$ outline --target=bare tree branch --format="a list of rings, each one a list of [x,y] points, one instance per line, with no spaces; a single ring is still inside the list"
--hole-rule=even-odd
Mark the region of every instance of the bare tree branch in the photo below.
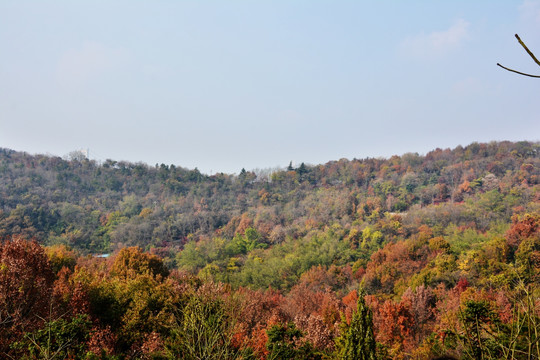
[[[498,66],[508,71],[516,73],[522,75],[535,78],[540,78],[540,75],[534,75],[521,72],[508,68],[504,66],[499,63],[497,63],[497,67]]]
[[[534,61],[535,61],[536,64],[540,66],[540,62],[535,56],[528,48],[518,35],[519,34],[515,34],[516,39],[517,39],[520,44]],[[498,66],[508,71],[516,73],[522,75],[535,78],[540,78],[540,75],[534,75],[514,70],[504,66],[499,63],[497,63]]]
[[[518,41],[526,51],[529,55],[536,63],[536,64],[540,66],[540,62],[539,61],[535,56],[528,48],[520,38],[517,33],[516,35],[515,33],[515,37],[516,37]]]

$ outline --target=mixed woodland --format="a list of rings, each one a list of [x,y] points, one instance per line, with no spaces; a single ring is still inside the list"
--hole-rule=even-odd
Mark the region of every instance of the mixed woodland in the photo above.
[[[63,158],[47,155],[35,155],[0,148],[0,358],[13,359],[427,359],[540,359],[540,143],[503,141],[434,150],[424,155],[409,153],[388,158],[341,159],[321,165],[291,164],[286,168],[211,175],[173,165],[89,160],[77,152]]]

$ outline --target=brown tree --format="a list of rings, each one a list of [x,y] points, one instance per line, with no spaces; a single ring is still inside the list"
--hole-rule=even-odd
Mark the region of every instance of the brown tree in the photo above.
[[[0,242],[0,354],[8,353],[10,343],[19,339],[24,333],[39,328],[43,320],[49,313],[49,304],[54,276],[43,248],[34,241],[30,241],[14,236]]]

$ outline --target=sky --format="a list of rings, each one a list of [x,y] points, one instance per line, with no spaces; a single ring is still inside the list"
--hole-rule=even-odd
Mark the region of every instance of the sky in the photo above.
[[[425,1],[265,0],[195,1],[53,1],[0,0],[0,147],[31,153],[64,156],[75,150],[89,149],[90,159],[172,164],[209,174],[286,166],[290,163],[320,164],[343,158],[389,157],[409,152],[426,153],[436,148],[452,148],[474,142],[540,140],[540,80],[511,73],[496,66],[497,62],[518,70],[540,75],[540,69],[513,38],[517,32],[533,52],[540,54],[540,1]]]

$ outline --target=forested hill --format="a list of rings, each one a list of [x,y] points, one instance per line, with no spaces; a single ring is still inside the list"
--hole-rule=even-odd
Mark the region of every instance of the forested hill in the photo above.
[[[108,160],[102,165],[80,157],[71,160],[0,149],[0,358],[44,358],[53,353],[62,358],[85,359],[342,359],[363,358],[432,360],[440,356],[463,359],[539,359],[540,355],[540,143],[523,142],[493,142],[430,152],[426,155],[406,154],[388,159],[339,160],[316,166],[301,165],[274,172],[206,175],[170,165],[149,166]],[[87,255],[99,253],[113,253],[108,258]]]
[[[256,231],[257,241],[262,247],[302,237],[311,229],[339,225],[345,229],[362,231],[398,213],[405,223],[468,226],[484,231],[495,221],[508,222],[516,207],[528,208],[537,204],[540,163],[540,144],[528,142],[494,142],[486,144],[474,143],[466,147],[432,151],[424,156],[410,153],[385,159],[340,160],[317,166],[301,165],[280,171],[255,173],[242,170],[238,176],[223,174],[208,176],[194,170],[163,164],[153,167],[140,163],[120,162],[109,160],[101,164],[81,158],[71,161],[44,155],[33,155],[0,148],[0,236],[21,234],[47,245],[60,243],[89,252],[110,252],[120,247],[138,245],[145,249],[154,248],[166,257],[182,248],[186,241],[215,236],[230,239],[250,228]]]

